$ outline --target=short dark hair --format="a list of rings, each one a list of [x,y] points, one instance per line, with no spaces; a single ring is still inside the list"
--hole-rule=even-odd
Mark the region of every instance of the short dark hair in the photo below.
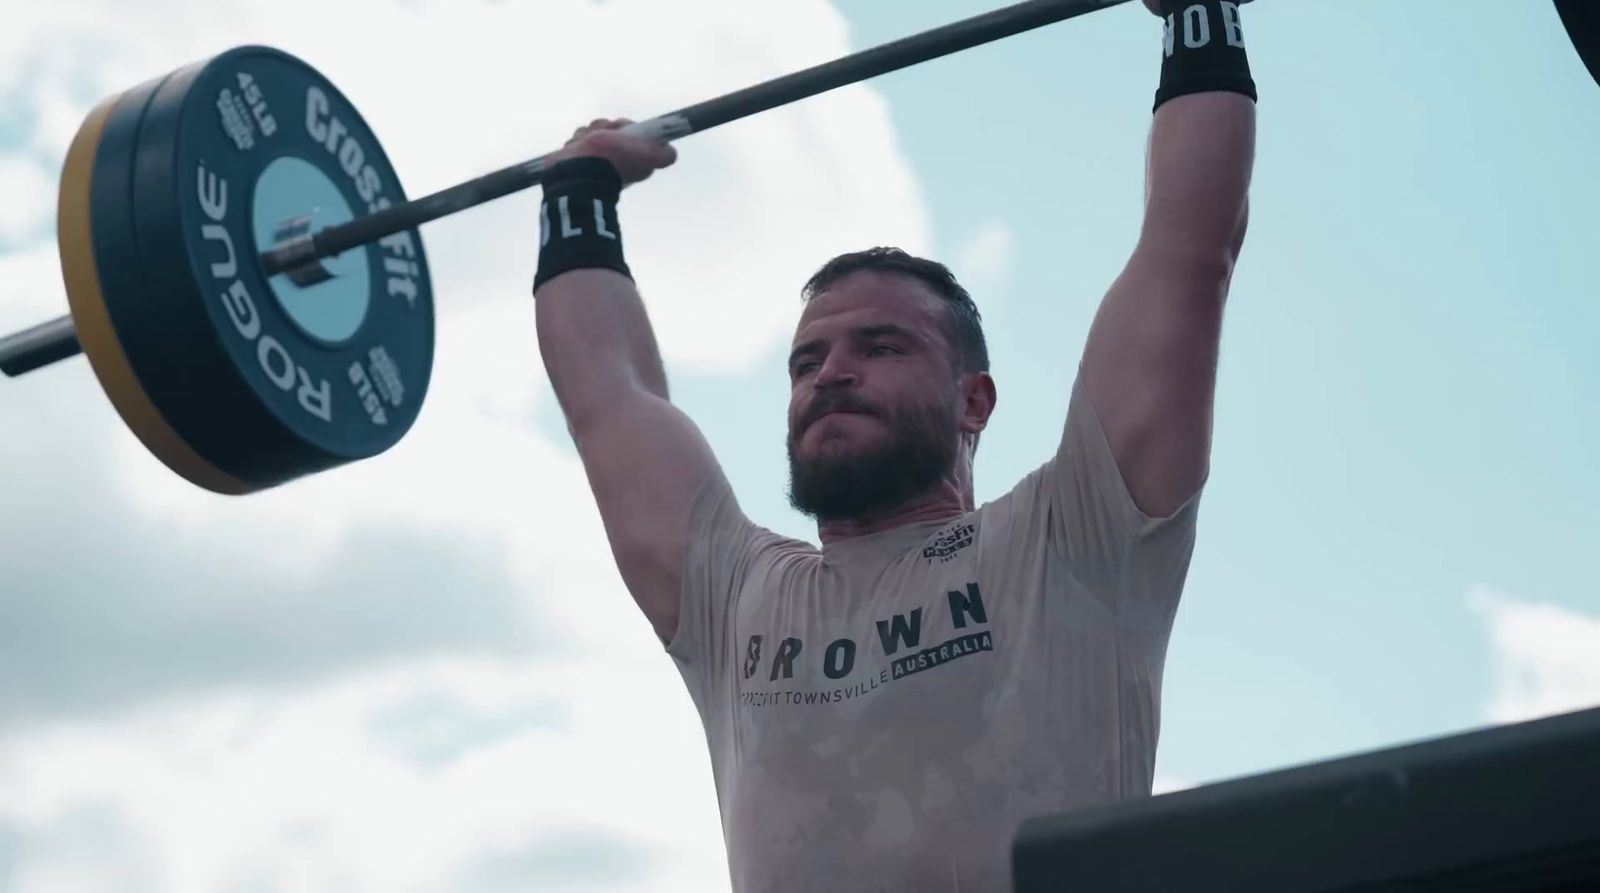
[[[980,314],[971,296],[944,264],[912,255],[896,247],[876,247],[865,250],[838,255],[827,262],[808,280],[802,290],[802,300],[808,302],[847,276],[862,271],[904,275],[918,280],[944,300],[947,308],[945,334],[956,350],[955,365],[961,373],[989,372],[990,363]]]

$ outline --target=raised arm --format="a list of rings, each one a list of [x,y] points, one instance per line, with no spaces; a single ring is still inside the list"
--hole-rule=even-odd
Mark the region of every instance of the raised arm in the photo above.
[[[1164,517],[1182,506],[1200,488],[1208,473],[1215,382],[1224,304],[1246,229],[1248,188],[1254,159],[1255,129],[1254,87],[1245,58],[1237,4],[1215,0],[1146,0],[1146,5],[1165,14],[1167,54],[1148,149],[1145,215],[1134,253],[1100,305],[1088,338],[1080,373],[1126,485],[1139,509],[1151,517]]]
[[[619,270],[578,264],[541,282],[535,289],[538,340],[544,363],[581,458],[623,580],[661,640],[669,643],[676,634],[689,511],[701,484],[721,471],[702,433],[683,412],[670,403],[664,369],[644,306],[632,279]],[[622,122],[602,121],[581,129],[554,160],[592,156],[610,160],[625,182],[635,182],[675,160],[671,146],[615,132]],[[564,212],[558,203],[542,227],[550,240],[572,235],[582,252],[583,240],[619,230],[614,220],[595,223],[591,199],[580,185]],[[549,252],[541,258],[541,276],[548,275]],[[548,201],[560,188],[547,190]]]

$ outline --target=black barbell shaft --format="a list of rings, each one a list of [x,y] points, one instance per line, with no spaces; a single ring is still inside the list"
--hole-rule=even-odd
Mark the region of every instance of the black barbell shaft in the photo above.
[[[681,109],[635,126],[664,139],[675,139],[824,92],[1093,11],[1118,5],[1128,0],[1029,0],[884,44]],[[399,204],[317,232],[301,242],[262,253],[261,261],[269,276],[315,259],[328,257],[535,185],[541,181],[544,156],[490,173],[417,199]]]
[[[1129,0],[1029,0],[874,47],[740,90],[632,126],[642,132],[672,140],[850,84],[1101,9],[1119,5]],[[541,182],[544,155],[410,201],[394,205],[261,254],[259,259],[268,275],[281,273],[530,187]],[[82,352],[70,318],[64,316],[0,339],[0,372],[16,376]]]

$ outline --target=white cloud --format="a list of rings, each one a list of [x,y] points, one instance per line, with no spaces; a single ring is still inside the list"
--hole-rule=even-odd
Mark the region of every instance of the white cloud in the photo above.
[[[50,172],[37,162],[25,159],[0,157],[0,246],[16,243],[24,239],[36,238],[51,225],[54,216],[55,184]]]
[[[951,264],[952,270],[974,296],[981,310],[1005,302],[1005,295],[1015,263],[1016,241],[1014,233],[1008,224],[999,220],[986,220],[958,246]]]
[[[8,335],[13,328],[21,328],[67,312],[65,292],[62,285],[59,259],[53,241],[49,243],[33,243],[10,252],[0,249],[0,280],[4,284],[6,298],[0,305],[0,323]],[[15,383],[27,388],[45,388],[41,378],[22,379]],[[52,215],[54,198],[49,199]]]
[[[0,824],[26,828],[23,870],[8,888],[21,893],[62,889],[63,878],[78,878],[89,889],[110,889],[101,879],[127,876],[132,864],[148,888],[184,893],[257,885],[282,893],[338,887],[349,892],[463,889],[459,882],[572,849],[594,865],[523,865],[573,884],[543,886],[534,874],[521,880],[540,889],[654,890],[727,887],[707,760],[688,757],[704,745],[688,696],[654,661],[638,658],[606,665],[533,662],[437,661],[350,676],[309,690],[282,694],[242,692],[26,732],[0,744]]]
[[[245,499],[216,498],[173,477],[123,428],[82,360],[4,384],[5,435],[0,441],[0,566],[6,567],[0,637],[0,884],[16,890],[322,890],[495,889],[718,890],[727,880],[704,739],[681,683],[617,578],[581,467],[542,431],[559,430],[534,336],[530,283],[535,235],[532,192],[469,211],[425,230],[440,314],[435,382],[416,429],[388,455]],[[0,95],[31,128],[0,155],[31,204],[0,235],[51,219],[54,197],[29,171],[56,167],[84,112],[102,97],[239,43],[275,44],[316,64],[363,110],[415,196],[542,152],[594,115],[646,117],[846,53],[845,21],[822,0],[781,4],[548,1],[540,4],[283,0],[274,3],[78,0],[10,8],[0,44]],[[626,194],[622,224],[669,370],[740,375],[789,335],[803,278],[833,252],[885,242],[927,252],[930,226],[880,96],[858,86],[684,140],[679,165]],[[51,245],[0,252],[0,331],[32,324],[66,309]],[[582,853],[617,870],[596,878]]]
[[[1494,690],[1487,708],[1490,721],[1502,723],[1531,719],[1600,705],[1600,615],[1585,614],[1552,604],[1519,600],[1485,587],[1476,587],[1469,597],[1469,607],[1484,621],[1493,652]]]

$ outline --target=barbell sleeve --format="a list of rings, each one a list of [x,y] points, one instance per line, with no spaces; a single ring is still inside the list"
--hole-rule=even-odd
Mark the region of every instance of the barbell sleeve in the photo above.
[[[70,316],[63,316],[0,338],[0,371],[11,378],[81,353],[82,349],[77,339],[74,324]]]

